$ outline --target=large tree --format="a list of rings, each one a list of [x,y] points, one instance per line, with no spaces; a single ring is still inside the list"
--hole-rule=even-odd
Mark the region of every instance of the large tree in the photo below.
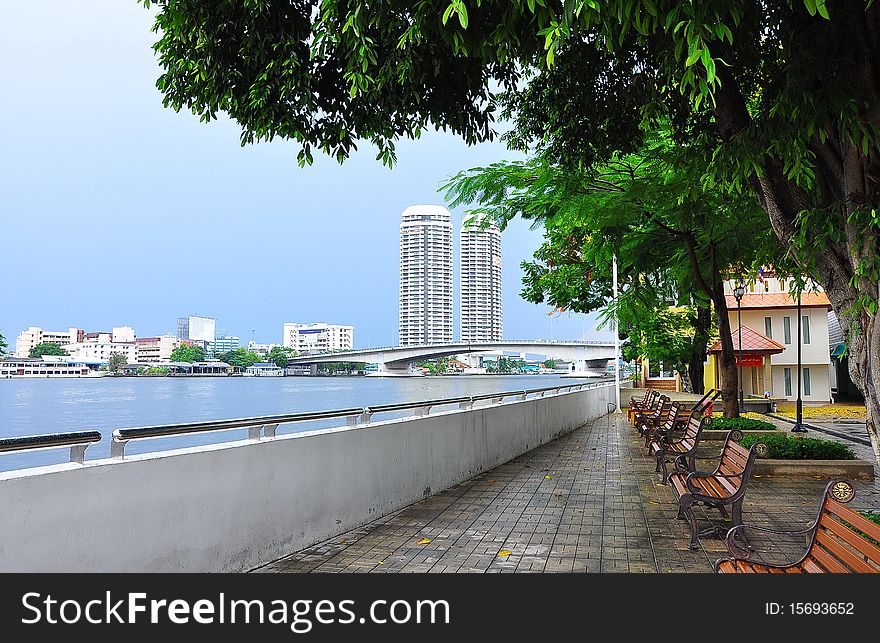
[[[204,348],[198,345],[182,344],[175,348],[170,356],[170,360],[173,362],[188,362],[188,363],[205,361],[207,358],[206,352]]]
[[[29,352],[29,357],[33,358],[37,358],[48,355],[49,356],[68,356],[67,350],[62,347],[62,345],[56,342],[43,342],[32,347]]]
[[[471,214],[498,221],[502,226],[516,215],[543,223],[548,239],[525,270],[526,298],[539,303],[546,295],[553,304],[588,311],[604,305],[608,299],[612,260],[616,256],[625,293],[617,314],[660,356],[652,340],[661,330],[679,327],[662,311],[672,303],[705,308],[713,305],[722,347],[720,359],[725,415],[737,416],[737,366],[723,284],[733,269],[745,273],[769,262],[781,268],[783,253],[764,215],[753,199],[740,194],[699,190],[699,180],[705,164],[706,149],[700,145],[673,142],[665,130],[652,133],[635,153],[613,155],[607,163],[586,169],[551,163],[546,152],[526,162],[505,162],[461,172],[444,186],[453,205],[476,204]],[[702,344],[702,359],[709,333],[705,313],[693,315],[694,334]],[[684,368],[682,346],[665,354]]]
[[[711,3],[680,0],[427,0],[412,2],[345,0],[210,3],[197,0],[159,0],[155,27],[160,34],[156,47],[164,72],[157,83],[169,107],[191,109],[206,122],[224,111],[242,125],[242,144],[280,136],[300,143],[300,162],[309,162],[315,148],[344,160],[360,139],[373,143],[384,162],[393,162],[393,141],[401,136],[416,137],[428,126],[454,131],[470,143],[491,138],[496,88],[519,89],[526,74],[540,81],[543,71],[569,55],[578,60],[553,112],[532,114],[538,130],[571,126],[554,138],[561,149],[575,150],[577,162],[592,162],[614,150],[633,151],[640,144],[639,125],[659,117],[669,118],[689,136],[711,135],[720,141],[706,168],[703,188],[749,191],[756,196],[780,239],[806,273],[816,277],[826,290],[848,339],[850,374],[867,399],[869,433],[879,461],[880,449],[876,426],[880,416],[880,260],[880,3],[869,0],[715,0]]]

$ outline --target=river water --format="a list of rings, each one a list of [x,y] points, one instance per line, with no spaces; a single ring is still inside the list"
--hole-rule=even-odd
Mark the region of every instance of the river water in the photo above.
[[[361,377],[339,377],[171,378],[17,379],[0,381],[0,438],[95,429],[103,434],[103,441],[88,448],[87,460],[109,456],[109,439],[114,429],[123,428],[360,407],[572,384],[582,380],[549,375],[413,377],[397,378]],[[143,441],[126,446],[126,455],[241,439],[247,431],[227,431],[216,433]],[[0,455],[0,472],[67,461],[69,449],[54,449],[29,453]],[[278,427],[280,434],[344,424],[345,420],[336,419]],[[382,415],[377,420],[394,416]]]

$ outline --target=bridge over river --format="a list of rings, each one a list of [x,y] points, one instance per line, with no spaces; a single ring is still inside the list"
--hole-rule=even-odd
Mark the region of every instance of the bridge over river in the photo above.
[[[375,348],[304,356],[293,358],[289,361],[289,365],[314,365],[339,361],[361,362],[378,365],[377,375],[411,375],[415,364],[425,360],[456,355],[498,353],[508,352],[538,355],[573,363],[572,371],[580,373],[587,372],[589,367],[603,367],[608,360],[614,358],[615,346],[613,342],[589,341],[504,340],[492,342],[440,344]]]

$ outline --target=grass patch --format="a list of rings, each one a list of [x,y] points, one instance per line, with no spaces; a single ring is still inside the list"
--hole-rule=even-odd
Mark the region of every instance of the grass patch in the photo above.
[[[777,429],[774,425],[766,421],[747,417],[731,418],[723,417],[714,417],[708,429],[728,431],[732,430],[751,431],[769,431]]]
[[[854,460],[856,456],[852,449],[848,446],[834,441],[816,438],[799,438],[787,433],[780,432],[776,435],[747,435],[740,441],[741,445],[748,448],[753,444],[760,442],[766,444],[769,449],[767,458],[772,459],[795,460]]]

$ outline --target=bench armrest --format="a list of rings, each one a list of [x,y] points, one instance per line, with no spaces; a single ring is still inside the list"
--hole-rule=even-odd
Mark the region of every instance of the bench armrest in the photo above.
[[[816,528],[815,522],[805,528],[800,530],[778,530],[770,528],[746,524],[737,525],[728,530],[725,539],[725,544],[728,551],[733,557],[742,560],[749,560],[751,553],[750,549],[746,549],[737,544],[736,537],[739,532],[746,529],[753,531],[789,536],[805,535],[810,533]],[[742,541],[746,542],[744,536]]]
[[[694,486],[692,480],[695,478],[706,478],[711,477],[715,474],[709,472],[701,471],[695,471],[689,473],[684,481],[689,492],[698,494],[702,494],[701,490]]]

